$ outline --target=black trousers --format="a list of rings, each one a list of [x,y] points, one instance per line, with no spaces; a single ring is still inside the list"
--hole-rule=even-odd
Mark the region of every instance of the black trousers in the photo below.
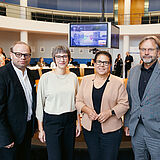
[[[121,77],[122,68],[117,68],[115,72],[115,75],[119,77]]]
[[[31,150],[31,145],[32,129],[33,128],[32,125],[33,125],[32,121],[28,121],[30,122],[27,122],[26,133],[25,133],[23,141],[19,144],[15,144],[13,148],[1,148],[0,151],[0,160],[30,160]]]
[[[131,67],[126,65],[125,66],[125,78],[128,78],[128,74],[127,76],[129,70],[130,70]]]
[[[84,137],[88,147],[89,157],[90,155],[90,160],[117,160],[119,148],[122,137],[122,128],[116,131],[108,133],[102,134],[104,133],[92,131],[87,131],[87,130],[83,128],[83,131]]]
[[[74,112],[70,112],[59,115],[53,115],[45,113],[44,114],[44,119],[43,121],[45,134],[46,136],[46,140],[48,156],[48,160],[73,160],[74,154],[75,135],[76,133],[76,120],[77,114],[75,110]]]

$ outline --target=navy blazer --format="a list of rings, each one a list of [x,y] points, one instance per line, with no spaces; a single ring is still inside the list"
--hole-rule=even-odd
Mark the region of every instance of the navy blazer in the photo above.
[[[27,123],[28,107],[27,102],[23,88],[15,71],[11,63],[8,63],[8,64],[0,68],[0,147],[3,147],[13,142],[17,143],[17,144],[21,143],[24,137],[25,132]],[[30,69],[27,69],[27,73],[32,87],[32,96],[33,102],[32,106],[33,114],[33,128],[32,133],[34,133],[35,116],[36,98],[36,88],[34,79],[30,73]]]
[[[142,98],[142,100],[140,100],[138,89],[139,82],[141,71],[141,65],[138,65],[131,69],[128,80],[127,85],[127,89],[130,107],[128,111],[125,116],[125,126],[129,127],[129,131],[131,136],[134,136],[137,125],[139,121],[140,116],[141,116],[145,127],[148,132],[152,137],[160,139],[160,65],[158,61],[149,80]]]

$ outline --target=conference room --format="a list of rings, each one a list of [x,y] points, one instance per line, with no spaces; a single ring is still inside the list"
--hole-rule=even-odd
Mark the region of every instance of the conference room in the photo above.
[[[23,41],[30,45],[32,51],[30,64],[28,67],[31,71],[36,81],[36,87],[38,87],[39,80],[42,75],[48,72],[56,70],[55,68],[51,68],[50,65],[53,61],[52,56],[52,50],[58,45],[68,46],[75,65],[69,63],[67,69],[69,70],[77,75],[79,83],[80,84],[84,76],[90,75],[95,73],[95,69],[91,62],[97,51],[108,51],[112,57],[112,63],[111,72],[114,76],[115,72],[114,65],[118,54],[120,54],[123,62],[123,66],[121,72],[121,77],[127,86],[127,78],[125,78],[125,65],[126,51],[133,57],[133,61],[131,64],[131,68],[140,64],[139,43],[145,36],[155,36],[160,37],[160,11],[159,0],[91,0],[56,0],[52,1],[34,0],[0,0],[0,36],[1,38],[0,45],[8,58],[10,58],[10,50],[11,44],[16,41]],[[46,144],[41,143],[38,138],[38,133],[36,133],[32,139],[32,160],[40,159],[47,160],[47,155]],[[131,143],[131,137],[126,137],[124,133],[123,134],[121,144],[120,146],[118,160],[133,160],[134,156]],[[81,135],[76,138],[75,147],[75,160],[85,159],[89,159],[88,149],[82,132]],[[43,57],[44,61],[47,65],[43,67],[36,67],[39,57]]]

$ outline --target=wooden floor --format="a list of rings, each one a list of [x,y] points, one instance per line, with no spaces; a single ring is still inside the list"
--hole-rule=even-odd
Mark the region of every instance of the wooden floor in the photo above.
[[[32,139],[32,147],[31,160],[48,160],[47,156],[47,152],[46,145],[45,143],[41,143],[38,138],[38,133],[36,133]],[[132,149],[130,138],[131,137],[126,137],[123,132],[123,134],[122,139],[119,151],[118,159],[116,160],[134,160],[134,155]],[[82,132],[81,134],[77,139],[76,137],[75,148],[75,156],[74,160],[89,160],[89,156],[87,146],[84,140],[84,137]]]
[[[85,142],[83,134],[81,132],[81,134],[77,139],[76,137],[75,147],[76,149],[80,148],[78,149],[86,149],[87,147],[86,143]],[[120,148],[124,148],[122,149],[127,148],[125,149],[129,148],[128,149],[132,148],[131,144],[130,137],[127,137],[123,134],[121,143]],[[42,143],[39,141],[37,133],[36,133],[34,137],[32,139],[32,145],[42,146],[46,146],[46,144],[44,143]]]
[[[31,160],[48,160],[47,155],[47,153],[46,144],[40,142],[36,133],[32,140],[32,145]],[[117,160],[134,160],[134,157],[131,145],[130,138],[131,137],[126,137],[123,133],[122,141],[120,146],[118,158]],[[89,156],[87,146],[84,140],[83,134],[81,134],[77,139],[76,137],[75,150],[75,156],[74,160],[89,160]]]

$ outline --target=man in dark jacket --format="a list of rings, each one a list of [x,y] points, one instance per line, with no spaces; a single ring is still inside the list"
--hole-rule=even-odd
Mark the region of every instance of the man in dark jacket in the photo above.
[[[31,49],[26,43],[22,42],[16,42],[11,49],[10,55],[12,61],[6,65],[0,68],[0,156],[2,160],[30,160],[31,138],[33,136],[35,119],[36,93],[35,83],[30,73],[29,69],[26,68],[30,62],[31,58]]]
[[[125,65],[125,78],[127,78],[127,73],[130,69],[131,68],[131,64],[133,61],[133,57],[128,53],[130,52],[126,52]]]

